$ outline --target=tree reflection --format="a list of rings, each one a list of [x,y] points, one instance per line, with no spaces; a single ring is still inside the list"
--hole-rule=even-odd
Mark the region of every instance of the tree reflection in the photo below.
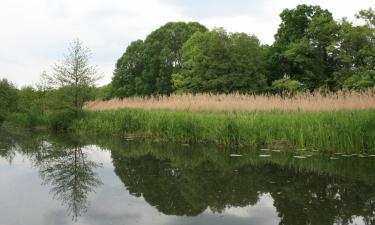
[[[232,164],[233,160],[229,159],[226,163],[219,160],[201,160],[204,156],[195,159],[188,163],[175,154],[171,154],[167,149],[163,147],[164,157],[161,150],[157,150],[153,153],[149,151],[143,155],[135,149],[130,149],[119,151],[113,150],[112,155],[115,171],[131,194],[137,196],[141,196],[151,205],[155,207],[163,214],[174,215],[196,216],[209,209],[214,212],[222,212],[229,207],[243,207],[255,205],[263,194],[268,193],[272,196],[281,224],[295,225],[310,224],[350,224],[356,216],[362,217],[366,224],[375,224],[375,212],[374,208],[375,198],[375,185],[354,179],[295,170],[270,163],[260,163],[256,162],[244,164]],[[174,149],[181,154],[184,152]]]
[[[46,145],[43,154],[39,154],[37,164],[39,168],[40,175],[43,180],[43,184],[52,186],[51,191],[56,199],[60,200],[67,208],[69,215],[72,216],[72,220],[76,221],[81,215],[87,211],[88,205],[88,195],[92,192],[94,192],[96,187],[102,184],[94,170],[101,166],[101,165],[88,159],[88,155],[83,151],[81,146],[77,145],[69,146]]]

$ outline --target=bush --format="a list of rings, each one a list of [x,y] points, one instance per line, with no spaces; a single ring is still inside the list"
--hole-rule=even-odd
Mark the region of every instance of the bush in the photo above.
[[[52,111],[47,113],[46,116],[46,120],[45,118],[48,127],[55,131],[64,131],[68,130],[69,127],[74,119],[78,117],[76,116],[80,116],[81,113],[77,114],[76,112],[69,110],[61,110],[59,111]]]
[[[4,116],[4,121],[5,121],[13,125],[19,126],[21,127],[32,128],[36,126],[40,126],[43,125],[43,119],[42,115],[33,113],[10,113]]]
[[[365,90],[367,89],[375,86],[375,71],[367,71],[363,72],[360,72],[353,75],[344,81],[343,87],[350,90]]]
[[[302,85],[299,81],[295,80],[292,80],[288,78],[284,78],[282,79],[273,81],[272,84],[272,89],[277,93],[281,93],[279,94],[285,93],[294,94],[299,91],[301,91],[303,90]]]
[[[0,112],[0,126],[5,120],[5,114]]]

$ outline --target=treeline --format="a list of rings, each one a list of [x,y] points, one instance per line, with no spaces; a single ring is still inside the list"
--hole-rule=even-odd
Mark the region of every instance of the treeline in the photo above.
[[[355,17],[360,21],[359,25],[344,19],[337,21],[333,18],[332,13],[318,6],[300,5],[293,9],[285,9],[280,15],[282,20],[272,45],[262,45],[256,36],[243,33],[229,33],[222,29],[209,30],[199,23],[170,22],[154,31],[143,40],[138,40],[131,43],[124,54],[117,62],[111,84],[98,90],[102,98],[157,95],[168,95],[174,93],[230,93],[234,92],[245,93],[254,93],[276,91],[320,90],[335,91],[342,89],[350,89],[359,90],[373,87],[375,82],[375,12],[371,8],[359,12]]]
[[[36,87],[26,86],[19,89],[9,81],[3,78],[0,82],[0,125],[5,121],[9,121],[14,125],[27,126],[25,127],[45,126],[56,130],[65,129],[72,120],[77,117],[76,100],[73,88],[69,86],[58,88],[52,88],[39,83]],[[96,92],[94,87],[81,87],[79,99],[81,105],[85,101],[96,99],[95,98]],[[78,113],[81,113],[79,108]]]

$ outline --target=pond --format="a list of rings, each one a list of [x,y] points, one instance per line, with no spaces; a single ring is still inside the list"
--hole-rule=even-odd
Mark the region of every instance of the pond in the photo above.
[[[301,150],[294,153],[276,150],[223,149],[208,145],[165,144],[120,138],[81,137],[76,135],[56,134],[28,131],[0,129],[0,225],[101,224],[144,224],[199,224],[203,225],[238,224],[297,224],[375,224],[375,157],[364,155],[344,155],[340,154],[324,155],[316,151]]]

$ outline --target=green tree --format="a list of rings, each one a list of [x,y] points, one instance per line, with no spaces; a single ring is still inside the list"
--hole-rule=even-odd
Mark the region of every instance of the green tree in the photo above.
[[[256,37],[242,33],[228,34],[224,29],[217,29],[210,32],[199,32],[192,36],[183,47],[183,60],[182,69],[179,73],[175,73],[172,79],[175,87],[178,92],[189,92],[196,93],[201,92],[224,93],[239,92],[243,93],[259,91],[265,84],[263,56],[259,41]]]
[[[121,98],[136,95],[141,95],[146,94],[149,89],[149,84],[144,80],[142,76],[144,71],[144,59],[145,61],[144,52],[144,45],[142,40],[138,40],[131,43],[126,50],[122,57],[117,61],[116,66],[112,80],[112,85],[115,96]]]
[[[282,94],[290,94],[292,95],[299,91],[303,90],[302,85],[301,83],[295,80],[292,80],[288,78],[282,78],[284,79],[277,80],[272,82],[272,89],[276,92]]]
[[[96,67],[89,64],[90,50],[86,47],[84,47],[82,42],[77,39],[77,40],[72,41],[68,50],[68,54],[64,56],[63,60],[56,63],[53,68],[53,74],[47,77],[49,84],[58,89],[61,97],[60,99],[69,102],[68,108],[77,112],[81,110],[85,101],[87,101],[92,95],[92,91],[95,84],[100,78],[97,71]]]
[[[170,22],[154,31],[146,38],[144,42],[140,40],[132,43],[127,49],[123,56],[118,60],[112,81],[115,95],[120,98],[137,95],[169,95],[174,91],[172,86],[171,77],[173,73],[177,73],[181,69],[182,55],[181,50],[183,45],[195,32],[208,30],[204,26],[198,23]]]
[[[334,75],[339,87],[342,87],[350,89],[362,89],[372,87],[374,86],[374,82],[375,54],[375,27],[370,22],[371,20],[363,16],[359,16],[365,12],[368,17],[371,18],[370,14],[371,10],[361,11],[357,18],[367,21],[365,25],[355,25],[347,20],[343,20],[340,25],[339,41],[333,54],[338,65]]]
[[[363,10],[362,10],[355,16],[359,19],[362,19],[366,21],[367,26],[374,28],[375,28],[375,11],[371,8]]]
[[[0,106],[1,104],[0,111],[0,124],[3,122],[7,114],[11,112],[15,112],[17,109],[17,103],[18,99],[17,88],[10,82],[6,79],[2,79],[1,81],[0,79]]]
[[[275,38],[275,42],[268,54],[268,81],[270,84],[274,80],[280,79],[284,74],[288,74],[291,78],[299,81],[305,84],[308,89],[315,89],[321,86],[333,87],[333,74],[335,63],[330,51],[336,43],[337,35],[339,28],[331,13],[327,10],[324,10],[317,6],[300,5],[293,9],[287,9],[282,12],[280,16],[282,20]]]

